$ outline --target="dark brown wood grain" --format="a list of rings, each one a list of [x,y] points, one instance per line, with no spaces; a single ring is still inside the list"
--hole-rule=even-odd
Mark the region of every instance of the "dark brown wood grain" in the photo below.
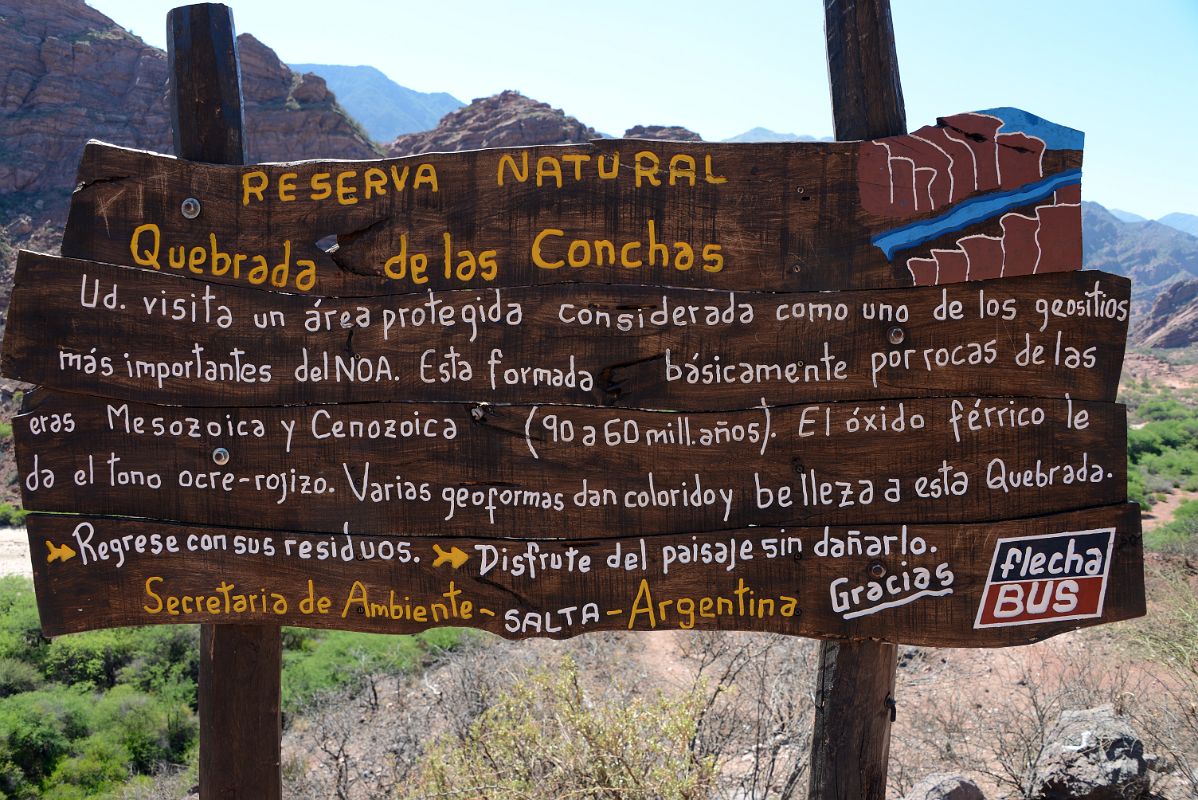
[[[1112,400],[1117,390],[1127,326],[1129,281],[1099,272],[1065,273],[934,287],[852,292],[784,294],[593,286],[558,286],[347,299],[272,294],[121,267],[21,253],[2,356],[5,376],[76,392],[191,405],[256,405],[403,400],[572,403],[624,407],[707,409],[745,408],[762,402],[782,403],[955,394],[1054,396]],[[499,321],[468,322],[467,311]]]
[[[167,13],[168,87],[175,153],[179,158],[201,162],[241,165],[244,161],[244,125],[237,44],[230,8],[219,3],[201,3],[178,8]]]
[[[31,399],[29,411],[13,420],[26,509],[149,517],[216,526],[253,518],[255,527],[320,531],[393,532],[568,538],[726,529],[756,524],[844,524],[999,520],[1118,502],[1126,499],[1126,419],[1122,405],[1057,399],[947,398],[814,405],[720,413],[647,412],[556,406],[473,406],[465,404],[363,404],[255,409],[166,407],[52,394]],[[226,465],[214,459],[218,447],[229,453]]]
[[[928,646],[1002,646],[1026,643],[1086,625],[1143,615],[1139,506],[1126,504],[986,525],[910,526],[894,526],[857,527],[859,538],[837,525],[826,529],[829,540],[891,536],[889,555],[829,555],[821,547],[826,528],[756,528],[687,535],[532,543],[519,539],[384,537],[193,527],[143,521],[35,514],[28,521],[41,619],[48,635],[118,625],[199,622],[259,622],[404,634],[431,627],[431,603],[442,603],[435,624],[476,627],[513,638],[537,635],[561,638],[596,630],[710,629],[771,631],[806,636],[868,638]],[[1109,528],[1116,529],[1101,617],[998,627],[973,627],[998,539]],[[919,569],[928,570],[928,589],[950,591],[860,615],[876,606],[913,597]],[[896,592],[871,601],[863,591],[855,604],[845,593],[891,577]],[[75,555],[47,563],[48,543],[74,549]],[[494,564],[503,555],[526,566],[522,575]],[[738,554],[735,566],[720,554],[730,548]],[[599,619],[581,620],[588,602]],[[688,564],[679,560],[683,550],[699,555]],[[218,597],[182,605],[181,597]],[[527,570],[530,547],[537,567],[534,575]],[[796,600],[788,614],[783,612],[784,596]],[[244,594],[245,609],[238,611],[235,594]],[[733,605],[715,606],[718,597],[730,598]],[[713,598],[710,609],[700,605],[703,597]]]
[[[282,652],[281,631],[277,624],[222,624],[201,624],[200,651],[200,688],[197,699],[201,728],[199,764],[201,798],[281,798],[281,706]]]
[[[810,800],[863,798],[884,798],[892,722],[892,709],[897,713],[896,688],[898,645],[886,641],[855,639],[848,640],[826,639],[819,643],[819,660],[815,683],[815,715],[810,768]]]
[[[281,797],[281,715],[280,711],[281,637],[278,625],[201,626],[198,708],[200,719],[199,779],[201,800],[246,798],[277,800]],[[168,15],[169,100],[176,154],[184,158],[228,164],[244,163],[244,129],[237,44],[231,9],[221,4],[204,3],[173,9]]]
[[[85,149],[62,250],[65,256],[208,275],[216,281],[301,292],[351,295],[574,282],[755,290],[828,290],[903,286],[924,281],[910,270],[908,258],[930,256],[928,245],[914,245],[888,254],[870,241],[874,235],[939,216],[969,199],[1020,184],[997,180],[928,206],[921,198],[938,194],[926,181],[891,192],[892,176],[881,148],[874,147],[859,164],[860,144],[714,144],[600,140],[590,144],[424,155],[373,162],[308,162],[235,168],[193,163],[91,142]],[[1046,179],[1080,168],[1080,150],[1053,150],[1031,159]],[[1046,218],[1040,228],[1041,241],[1080,236],[1080,220]],[[998,216],[954,229],[954,240],[997,226]],[[1080,260],[1045,259],[1038,272],[1080,268]],[[189,196],[199,200],[203,211],[193,220],[180,214],[180,203]],[[1053,198],[1029,198],[1020,211],[1033,215]],[[252,276],[248,270],[259,255],[269,270]],[[958,164],[975,163],[967,148],[958,153]],[[423,272],[413,274],[417,257],[424,257]],[[945,271],[941,282],[965,279]],[[882,178],[873,164],[882,155]],[[229,259],[245,256],[238,270]],[[1006,275],[1034,271],[1013,267]],[[903,205],[916,192],[921,200]]]
[[[887,699],[893,703],[897,664],[897,646],[875,641],[821,642],[816,690],[815,715],[809,764],[809,800],[881,800],[885,797],[891,725]],[[850,140],[899,135],[906,131],[905,112],[889,0],[825,0],[825,34],[830,91],[837,140]]]
[[[840,141],[867,140],[906,133],[906,117],[889,0],[825,0],[825,33],[828,70],[836,137]]]

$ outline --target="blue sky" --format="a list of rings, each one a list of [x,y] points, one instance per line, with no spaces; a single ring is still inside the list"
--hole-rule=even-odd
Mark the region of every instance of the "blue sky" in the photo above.
[[[372,64],[401,84],[423,91],[446,91],[465,101],[511,88],[560,108],[599,130],[617,136],[633,124],[678,124],[715,141],[757,127],[830,137],[832,122],[824,56],[822,1],[816,0],[741,1],[609,0],[599,3],[474,0],[413,4],[359,0],[230,0],[238,31],[252,33],[292,63]],[[1192,149],[1198,129],[1198,0],[1001,0],[891,0],[909,128],[932,123],[938,115],[1012,105],[1086,132],[1084,198],[1154,218],[1175,210],[1198,215],[1198,159]],[[153,0],[89,0],[91,4],[155,46],[165,47],[165,12],[178,3]]]

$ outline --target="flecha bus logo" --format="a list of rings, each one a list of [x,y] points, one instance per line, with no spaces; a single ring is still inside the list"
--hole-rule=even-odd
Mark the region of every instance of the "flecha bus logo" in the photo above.
[[[997,627],[1101,617],[1115,533],[1115,528],[1098,529],[1003,539],[997,541],[973,628]]]

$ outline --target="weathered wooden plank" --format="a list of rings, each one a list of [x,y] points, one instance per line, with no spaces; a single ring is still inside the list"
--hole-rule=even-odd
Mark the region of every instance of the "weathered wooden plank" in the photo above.
[[[1120,502],[1126,498],[1126,421],[1123,406],[1060,399],[946,398],[768,408],[726,413],[647,412],[558,406],[471,406],[463,404],[381,404],[247,409],[166,407],[53,394],[32,399],[31,409],[13,420],[26,509],[147,517],[213,525],[253,518],[256,527],[370,533],[406,532],[566,538],[724,529],[759,524],[844,524],[997,520]]]
[[[270,294],[127,268],[21,253],[2,358],[5,375],[70,391],[192,405],[257,405],[404,399],[491,402],[555,402],[627,407],[720,409],[800,402],[955,394],[1007,394],[1113,400],[1121,371],[1129,305],[1129,281],[1094,271],[1035,276],[938,287],[813,294],[718,292],[637,287],[568,286],[426,293],[398,298],[336,299]]]
[[[1143,615],[1139,507],[1126,504],[994,524],[902,525],[860,527],[757,528],[674,536],[645,536],[568,542],[396,536],[377,537],[192,527],[142,521],[32,514],[28,521],[41,619],[47,635],[118,625],[199,622],[261,622],[406,634],[435,625],[473,626],[514,638],[535,634],[565,637],[593,630],[703,628],[773,631],[797,635],[866,638],[929,646],[1000,646],[1026,643],[1078,627]],[[1034,601],[1053,600],[1039,620],[1015,613],[1026,606],[1034,582]],[[1000,622],[978,613],[984,595],[991,609],[1004,590]],[[842,542],[854,542],[851,553],[836,548]]]
[[[65,256],[206,275],[219,282],[329,294],[371,294],[584,281],[752,290],[822,290],[905,286],[1080,268],[1080,133],[1011,108],[951,116],[911,134],[862,143],[714,144],[600,140],[587,145],[431,154],[371,162],[308,162],[239,168],[199,164],[91,142],[84,152],[63,246]],[[180,212],[185,198],[199,200],[200,215],[189,219]],[[1003,220],[1020,227],[1008,237]]]

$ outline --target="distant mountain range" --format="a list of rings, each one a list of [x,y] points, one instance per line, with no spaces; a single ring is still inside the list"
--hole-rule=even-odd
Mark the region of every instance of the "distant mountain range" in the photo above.
[[[1176,212],[1161,217],[1155,221],[1191,235],[1198,236],[1198,216]],[[1107,211],[1117,219],[1126,223],[1137,223],[1150,221],[1149,219],[1135,213],[1112,208]]]
[[[724,142],[733,143],[787,142],[795,141],[800,142],[833,141],[830,137],[820,139],[807,135],[797,135],[793,133],[779,133],[763,127],[755,127],[736,136],[723,140]]]
[[[1172,283],[1198,278],[1198,237],[1157,221],[1124,221],[1111,211],[1096,203],[1083,202],[1083,261],[1086,267],[1129,276],[1133,279],[1133,296],[1142,299],[1154,297]]]
[[[337,98],[338,103],[362,125],[371,138],[378,142],[389,142],[401,135],[433,129],[445,115],[466,104],[445,92],[424,93],[400,85],[372,66],[348,66],[317,64],[290,64],[291,69],[299,73],[312,72],[324,79]]]
[[[1083,202],[1083,259],[1086,267],[1127,275],[1132,278],[1133,312],[1130,341],[1139,346],[1170,348],[1186,347],[1198,343],[1198,234],[1198,216],[1174,212],[1154,221],[1130,212],[1106,209],[1099,204]]]
[[[1106,210],[1118,220],[1128,223],[1141,222],[1147,222],[1147,218],[1137,214],[1119,209],[1111,208]]]
[[[1182,213],[1174,212],[1161,217],[1157,221],[1161,223],[1194,236],[1198,236],[1198,216]]]

